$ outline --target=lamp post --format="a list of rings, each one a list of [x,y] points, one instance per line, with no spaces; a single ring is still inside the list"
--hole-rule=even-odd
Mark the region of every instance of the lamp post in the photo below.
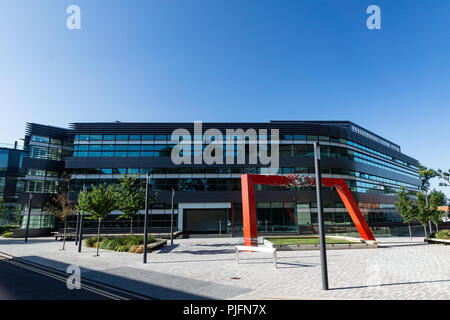
[[[321,182],[320,163],[320,150],[319,143],[316,141],[314,144],[315,171],[316,179],[316,194],[317,198],[318,220],[319,231],[320,245],[321,269],[322,275],[322,290],[329,290],[328,281],[327,265],[326,252],[326,243],[324,227],[323,209],[322,202]]]
[[[31,207],[32,203],[33,195],[31,192],[29,195],[28,210],[27,223],[26,228],[25,237],[24,241],[27,242],[28,240],[29,227],[30,223],[31,211]]]
[[[149,196],[149,173],[147,173],[146,179],[146,183],[145,202],[145,207],[144,226],[144,238],[143,257],[143,263],[146,264],[147,262],[147,247],[148,227],[148,216]]]
[[[83,232],[83,216],[81,212],[79,212],[79,218],[80,216],[78,229],[79,235],[77,233],[78,243],[78,251],[80,254],[82,246]],[[86,186],[84,184],[83,188],[83,192],[87,191],[86,190]]]
[[[171,210],[171,221],[170,232],[171,246],[173,243],[173,231],[174,213],[174,199],[175,193],[174,189],[172,189],[172,193]]]

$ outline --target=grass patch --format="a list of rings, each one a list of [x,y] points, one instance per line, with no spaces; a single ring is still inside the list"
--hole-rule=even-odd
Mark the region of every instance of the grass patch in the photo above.
[[[317,238],[271,238],[269,239],[265,238],[269,241],[275,244],[276,245],[306,245],[319,244],[321,239]],[[355,243],[354,241],[350,241],[342,239],[330,238],[326,238],[326,244],[346,244]]]
[[[128,235],[129,236],[113,237],[104,238],[106,237],[100,237],[100,241],[99,246],[101,249],[110,250],[121,252],[139,253],[143,253],[144,236],[140,236]],[[96,247],[97,241],[97,236],[85,240],[85,245],[88,247]],[[154,237],[149,236],[147,240],[147,244],[149,244],[157,241]]]

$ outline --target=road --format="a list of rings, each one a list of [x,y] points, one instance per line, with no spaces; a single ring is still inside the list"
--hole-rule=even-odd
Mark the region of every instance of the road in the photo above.
[[[81,280],[81,288],[70,290],[67,285],[68,274],[14,258],[0,255],[0,300],[118,300],[145,299],[146,297],[140,296],[104,285]]]

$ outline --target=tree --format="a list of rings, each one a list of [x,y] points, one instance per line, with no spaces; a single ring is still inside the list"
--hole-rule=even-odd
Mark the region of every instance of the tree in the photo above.
[[[4,204],[4,199],[2,198],[0,198],[0,218],[2,218],[7,211],[7,209]]]
[[[434,171],[436,170],[430,169],[420,164],[419,165],[419,174],[421,181],[421,190],[425,192],[425,193],[428,192],[428,191],[430,187],[430,180],[435,177],[439,176],[438,172]]]
[[[137,178],[133,176],[126,176],[124,175],[120,181],[117,190],[117,207],[122,213],[119,218],[123,218],[130,219],[131,226],[130,227],[130,233],[133,234],[133,220],[139,210],[144,209],[145,205],[145,189],[143,186],[142,181]]]
[[[99,256],[99,249],[100,233],[101,221],[105,219],[111,212],[117,208],[117,196],[113,186],[106,186],[106,184],[96,186],[92,186],[92,191],[84,191],[80,192],[78,199],[78,209],[91,215],[91,219],[98,219],[97,246],[97,251],[96,256]]]
[[[447,203],[447,199],[444,193],[440,191],[434,190],[429,194],[429,203],[431,218],[436,227],[436,231],[438,232],[439,231],[438,226],[439,223],[443,223],[442,222],[446,212],[437,209],[441,206],[443,206]]]
[[[420,192],[417,192],[417,199],[416,204],[417,210],[415,210],[414,218],[423,225],[424,229],[425,237],[427,237],[426,225],[429,220],[431,219],[431,211],[428,206],[427,203],[426,195]]]
[[[403,222],[408,224],[410,239],[412,239],[411,224],[414,220],[415,211],[415,206],[413,202],[411,201],[409,193],[402,187],[401,189],[402,190],[397,193],[398,199],[399,200],[395,203],[398,213],[402,216]]]
[[[450,187],[450,169],[447,170],[449,171],[444,171],[440,169],[438,169],[437,172],[438,177],[443,180],[445,181],[438,184],[441,186]]]
[[[67,219],[69,216],[74,214],[77,212],[77,208],[75,204],[70,200],[66,194],[59,194],[52,198],[52,202],[48,204],[48,212],[64,222],[64,227],[63,246],[62,250],[65,250],[66,233]]]

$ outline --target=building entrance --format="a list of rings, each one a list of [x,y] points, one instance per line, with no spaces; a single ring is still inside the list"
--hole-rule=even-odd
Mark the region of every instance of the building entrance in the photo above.
[[[220,227],[222,233],[225,233],[227,228],[227,209],[184,209],[183,212],[184,224],[183,231],[189,233],[219,233]]]

